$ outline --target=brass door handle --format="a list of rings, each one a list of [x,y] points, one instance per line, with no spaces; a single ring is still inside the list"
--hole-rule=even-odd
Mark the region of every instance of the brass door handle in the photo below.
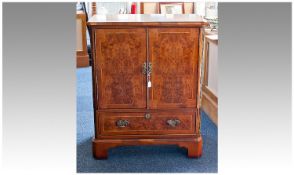
[[[167,120],[167,124],[172,127],[175,127],[181,123],[181,121],[177,119],[169,119],[171,120]]]
[[[125,127],[129,125],[129,121],[127,120],[118,120],[116,123],[117,126],[121,128]]]
[[[143,67],[143,74],[149,76],[151,75],[152,71],[152,63],[148,62],[148,66],[146,62],[144,62]]]
[[[145,75],[147,74],[147,65],[145,61],[143,65],[142,73]]]
[[[152,63],[148,62],[148,74],[146,74],[150,76],[152,72]]]

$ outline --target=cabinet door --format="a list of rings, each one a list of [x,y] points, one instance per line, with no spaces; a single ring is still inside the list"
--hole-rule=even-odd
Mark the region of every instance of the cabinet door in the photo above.
[[[154,28],[149,30],[149,62],[152,63],[152,70],[151,79],[152,85],[150,89],[150,108],[154,109],[161,108],[195,107],[196,107],[196,99],[197,77],[198,73],[197,69],[198,65],[198,42],[199,28]]]
[[[96,63],[95,67],[98,78],[98,102],[99,108],[146,108],[146,76],[142,72],[142,67],[146,59],[146,47],[147,43],[146,38],[146,30],[142,28],[138,28],[134,29],[96,29],[95,34],[96,50],[95,63]]]

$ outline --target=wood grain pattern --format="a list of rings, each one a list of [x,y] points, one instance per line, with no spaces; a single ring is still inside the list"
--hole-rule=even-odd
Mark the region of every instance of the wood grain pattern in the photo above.
[[[148,113],[151,117],[150,119],[146,119],[145,116],[146,113],[99,113],[99,120],[100,126],[99,131],[101,135],[130,135],[134,134],[138,135],[159,134],[191,134],[195,133],[195,118],[194,113],[172,113],[164,112],[166,113],[160,112],[162,113]],[[129,122],[128,126],[122,128],[117,126],[116,122],[120,120],[126,120]],[[169,120],[178,120],[181,122],[177,126],[173,127],[166,123]]]
[[[196,93],[198,61],[198,39],[199,29],[187,28],[153,28],[149,30],[149,45],[150,61],[152,64],[152,73],[151,78],[152,86],[150,89],[151,93],[150,102],[150,108],[154,109],[157,108],[167,108],[190,107],[196,107]]]
[[[186,148],[188,157],[199,157],[202,153],[202,140],[200,130],[201,123],[200,118],[199,101],[200,91],[199,45],[200,28],[207,23],[194,15],[177,15],[171,16],[161,15],[109,15],[103,16],[97,15],[88,23],[91,34],[91,38],[93,61],[93,90],[95,133],[93,141],[93,153],[96,158],[107,158],[107,150],[114,147],[128,145],[150,145],[171,144]],[[142,66],[144,62],[151,62],[153,69],[151,76],[152,87],[147,90],[146,75],[142,75]],[[173,119],[181,120],[180,124],[173,127],[166,121]],[[128,120],[128,124],[122,128],[118,127],[117,120]],[[147,113],[151,114],[151,118],[147,119],[143,116]]]
[[[203,81],[203,65],[204,49],[205,49],[204,44],[204,29],[202,28],[200,29],[199,40],[199,48],[198,65],[198,81],[197,88],[198,86],[197,95],[197,109],[200,109],[201,103],[202,88],[201,88]]]
[[[142,66],[146,60],[146,30],[142,28],[136,29],[100,29],[96,30],[96,52],[98,61],[96,66],[98,69],[98,80],[99,88],[98,92],[99,104],[99,108],[146,108],[146,76],[142,72]]]

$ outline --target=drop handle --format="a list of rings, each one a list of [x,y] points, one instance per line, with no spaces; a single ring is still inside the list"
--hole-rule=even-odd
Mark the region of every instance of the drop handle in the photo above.
[[[152,70],[152,63],[148,62],[147,64],[145,61],[142,67],[143,68],[142,72],[144,75],[151,76]]]
[[[129,121],[127,120],[118,120],[116,123],[117,126],[121,128],[123,128],[129,125]]]
[[[177,119],[169,119],[171,120],[167,120],[167,124],[172,127],[175,127],[181,123],[181,121]]]
[[[146,75],[147,73],[147,65],[145,61],[142,67],[142,71],[143,75]]]

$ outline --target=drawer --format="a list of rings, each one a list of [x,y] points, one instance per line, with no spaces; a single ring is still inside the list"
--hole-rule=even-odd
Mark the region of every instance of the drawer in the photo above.
[[[176,134],[174,135],[181,134],[195,134],[195,112],[183,113],[171,113],[166,112],[156,113],[106,113],[102,112],[98,114],[99,121],[98,119],[99,127],[97,128],[100,135],[157,135]]]

